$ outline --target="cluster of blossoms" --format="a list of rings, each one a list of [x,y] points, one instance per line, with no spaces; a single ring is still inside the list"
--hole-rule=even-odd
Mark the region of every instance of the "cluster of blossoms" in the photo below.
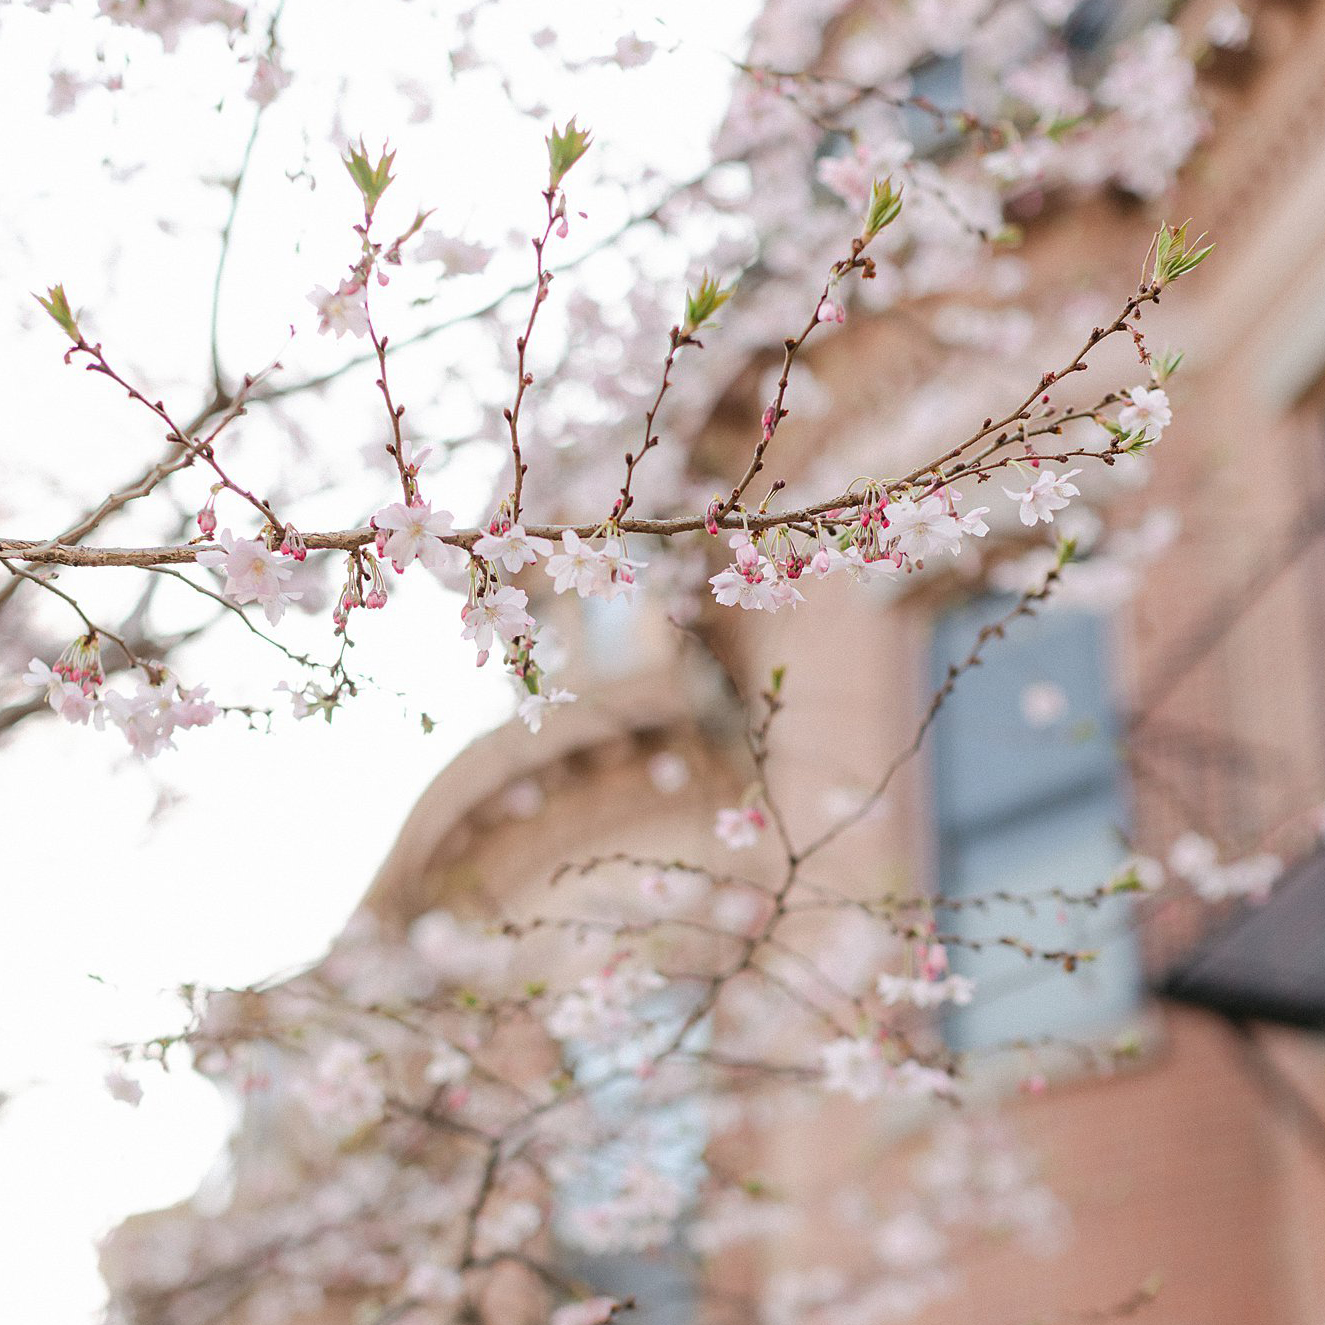
[[[1247,898],[1256,903],[1266,900],[1273,885],[1283,872],[1283,861],[1273,854],[1263,853],[1220,864],[1216,844],[1194,832],[1187,832],[1177,839],[1170,850],[1168,862],[1171,871],[1190,885],[1203,900],[1214,904],[1233,898]]]
[[[787,543],[787,551],[770,554],[763,548],[770,540],[767,534],[736,533],[729,542],[736,555],[731,566],[709,579],[718,604],[772,612],[804,601],[795,583],[806,577],[821,580],[840,573],[862,582],[922,567],[926,559],[945,554],[959,554],[964,536],[983,537],[988,531],[983,506],[961,515],[956,507],[961,495],[946,486],[937,492],[889,500],[876,488],[870,489],[856,516],[829,542],[821,531],[813,549],[792,546],[790,537],[780,529],[772,536],[775,544]],[[829,512],[828,521],[842,513]]]
[[[150,758],[173,746],[174,731],[208,725],[221,713],[216,704],[206,699],[207,687],[181,688],[176,678],[160,664],[141,664],[145,674],[132,694],[106,688],[98,638],[89,634],[73,642],[53,667],[33,657],[23,681],[43,693],[52,710],[71,723],[85,726],[89,721],[100,731],[108,720],[122,732],[136,756]]]
[[[640,1001],[666,987],[666,982],[657,972],[626,965],[623,953],[617,956],[608,967],[581,980],[575,989],[560,997],[545,1019],[548,1032],[555,1040],[610,1046],[640,1027],[638,1007]]]
[[[820,1054],[823,1088],[830,1092],[846,1094],[860,1103],[886,1095],[952,1097],[957,1085],[949,1073],[906,1057],[891,1062],[880,1039],[865,1036],[839,1038],[820,1047]]]
[[[632,1163],[620,1175],[611,1195],[600,1200],[574,1204],[559,1225],[563,1238],[591,1255],[644,1251],[662,1246],[673,1236],[678,1219],[688,1202],[688,1193],[684,1184],[646,1163]]]
[[[554,592],[561,594],[573,589],[581,598],[600,597],[609,601],[619,596],[630,597],[635,589],[635,572],[648,564],[633,560],[626,555],[624,542],[619,535],[609,533],[601,547],[596,548],[580,538],[574,530],[566,530],[561,537],[562,550],[548,559],[546,572],[553,580]]]
[[[930,943],[921,947],[919,954],[919,978],[882,974],[877,978],[876,991],[887,1007],[905,1003],[920,1008],[933,1008],[949,1002],[959,1006],[969,1005],[974,995],[975,983],[966,977],[948,973],[948,955],[944,944]]]

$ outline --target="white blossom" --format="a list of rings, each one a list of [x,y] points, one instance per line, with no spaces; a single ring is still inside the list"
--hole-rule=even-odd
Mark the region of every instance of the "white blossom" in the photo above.
[[[1083,471],[1076,467],[1059,477],[1051,470],[1046,468],[1041,470],[1036,478],[1021,493],[1004,488],[1007,496],[1019,502],[1019,518],[1024,525],[1031,526],[1042,520],[1049,524],[1053,522],[1054,512],[1067,507],[1071,498],[1080,494],[1078,488],[1068,480]]]

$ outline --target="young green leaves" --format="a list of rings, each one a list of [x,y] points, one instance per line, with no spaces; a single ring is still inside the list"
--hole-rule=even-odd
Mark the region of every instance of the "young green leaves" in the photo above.
[[[385,143],[376,165],[371,164],[367,150],[361,137],[358,149],[351,147],[347,156],[342,159],[363,200],[366,220],[371,220],[375,207],[394,178],[389,172],[396,153],[386,151]]]
[[[881,182],[876,179],[872,183],[864,230],[862,237],[867,241],[872,239],[899,215],[902,204],[902,190],[893,191],[891,176]]]
[[[82,335],[71,309],[62,284],[57,284],[47,290],[47,297],[34,294],[34,296],[51,317],[76,344],[81,344],[83,340]]]
[[[554,192],[560,187],[562,179],[586,152],[592,140],[591,131],[578,129],[573,115],[562,132],[554,124],[550,138],[546,138],[549,158],[549,192]]]
[[[1199,265],[1214,247],[1213,243],[1198,248],[1205,236],[1204,232],[1189,244],[1187,237],[1189,221],[1176,228],[1163,224],[1156,237],[1152,283],[1161,288]]]
[[[731,296],[736,286],[720,287],[705,269],[696,293],[686,292],[685,319],[680,331],[683,339],[689,339]]]

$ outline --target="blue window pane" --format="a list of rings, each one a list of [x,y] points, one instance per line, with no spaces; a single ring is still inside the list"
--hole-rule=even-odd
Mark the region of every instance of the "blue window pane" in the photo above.
[[[987,644],[982,664],[964,674],[940,711],[934,730],[934,788],[941,828],[945,831],[964,830],[1020,812],[1036,803],[1117,783],[1116,724],[1109,698],[1111,690],[1101,620],[1089,614],[1063,611],[1014,620],[1003,639]],[[935,635],[933,685],[941,685],[949,664],[959,664],[968,654],[980,628],[1005,613],[1011,601],[985,599],[945,615]],[[1062,718],[1039,728],[1030,725],[1022,709],[1024,691],[1031,685],[1054,686],[1066,698]]]
[[[1055,888],[1084,892],[1109,879],[1122,860],[1126,817],[1103,621],[1089,613],[1054,611],[1013,621],[1004,638],[987,644],[983,664],[963,674],[935,722],[932,768],[939,851],[939,892],[952,899],[986,897],[995,891],[1024,896]],[[1137,1005],[1142,974],[1126,898],[1095,908],[1041,901],[1031,910],[1016,901],[945,911],[940,926],[960,939],[985,944],[978,953],[962,943],[952,944],[953,967],[978,982],[975,1003],[948,1016],[944,1031],[953,1048],[972,1049],[1048,1036],[1081,1037],[1118,1025]],[[979,630],[1005,613],[1012,601],[986,598],[947,614],[936,629],[932,659],[934,686],[968,655]],[[1042,950],[1098,950],[1098,957],[1070,974],[1042,959],[1029,959],[996,941],[1003,936],[1019,938]],[[1027,714],[1028,686],[1053,697],[1047,711]]]
[[[977,981],[976,999],[949,1019],[944,1034],[954,1049],[973,1049],[1046,1036],[1082,1036],[1116,1027],[1135,1009],[1140,976],[1137,948],[1128,923],[1129,900],[1119,896],[1096,908],[1037,902],[1032,913],[1018,903],[991,903],[989,907],[947,913],[940,928],[989,945],[978,951],[956,946],[951,954],[953,969]],[[944,895],[955,898],[1002,892],[1027,895],[1054,888],[1085,889],[1111,876],[1122,857],[1115,825],[1118,805],[1112,795],[1086,796],[1042,814],[1022,816],[1002,827],[956,843],[945,854]],[[1099,956],[1070,973],[1042,958],[1029,958],[995,941],[1011,935],[1042,950],[1097,950]]]

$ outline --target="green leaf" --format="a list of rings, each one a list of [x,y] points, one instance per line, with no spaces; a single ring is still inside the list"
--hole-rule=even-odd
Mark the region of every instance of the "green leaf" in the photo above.
[[[1162,353],[1153,357],[1151,367],[1152,377],[1157,385],[1162,385],[1177,371],[1185,356],[1183,351],[1174,351],[1166,350]]]
[[[1056,568],[1061,569],[1075,559],[1077,548],[1077,540],[1073,538],[1059,538],[1056,551]]]
[[[363,200],[366,218],[371,219],[376,206],[384,193],[395,177],[389,173],[396,153],[388,151],[385,143],[376,165],[371,163],[368,152],[361,137],[358,149],[351,147],[347,156],[342,159]]]
[[[688,337],[701,327],[734,293],[735,285],[720,287],[705,269],[697,291],[693,294],[687,289],[686,296],[685,320],[681,329],[683,337]]]
[[[72,312],[62,284],[56,284],[48,289],[46,298],[34,293],[34,297],[67,335],[77,344],[82,344],[83,337]]]
[[[899,215],[902,204],[902,189],[894,191],[891,176],[881,182],[875,179],[872,183],[863,236],[866,240],[872,239]]]
[[[1127,870],[1110,882],[1106,891],[1113,894],[1121,894],[1145,891],[1145,887],[1134,865]]]
[[[591,131],[578,129],[573,115],[562,132],[553,124],[551,136],[546,139],[549,157],[549,190],[554,191],[559,188],[562,180],[569,171],[586,152],[592,140]]]
[[[1176,228],[1163,224],[1155,239],[1155,257],[1152,280],[1153,284],[1162,287],[1197,267],[1213,249],[1213,243],[1198,247],[1206,237],[1204,232],[1189,244],[1187,236],[1189,221]]]

